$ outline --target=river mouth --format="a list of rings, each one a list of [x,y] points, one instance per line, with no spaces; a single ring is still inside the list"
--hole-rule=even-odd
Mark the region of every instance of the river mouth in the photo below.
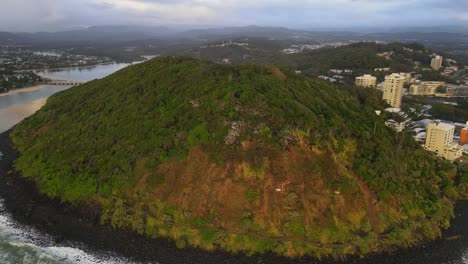
[[[19,224],[39,230],[40,236],[48,237],[50,246],[51,241],[63,248],[72,248],[77,251],[82,246],[97,254],[117,255],[123,257],[119,260],[115,259],[109,262],[100,260],[95,262],[87,260],[83,262],[78,258],[75,262],[72,258],[71,263],[126,263],[130,262],[151,263],[277,263],[350,263],[356,264],[389,263],[437,264],[443,263],[468,264],[468,201],[462,201],[457,204],[455,213],[456,217],[452,223],[451,228],[445,231],[443,237],[435,241],[429,242],[417,248],[396,251],[391,254],[381,254],[367,257],[362,259],[354,258],[338,262],[331,260],[320,261],[316,259],[306,258],[293,260],[271,254],[259,256],[247,256],[243,254],[232,254],[221,251],[208,251],[192,248],[178,249],[174,242],[164,239],[150,239],[134,233],[120,230],[115,230],[98,224],[99,211],[94,208],[76,208],[47,198],[37,193],[34,184],[23,179],[12,169],[12,164],[19,154],[15,151],[8,132],[0,134],[0,152],[4,153],[0,161],[0,192],[6,212]],[[53,245],[45,248],[54,248]]]

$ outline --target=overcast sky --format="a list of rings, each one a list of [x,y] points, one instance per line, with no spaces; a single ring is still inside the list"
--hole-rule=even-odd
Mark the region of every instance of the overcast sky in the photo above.
[[[241,26],[248,25],[281,26],[296,28],[324,28],[377,27],[427,26],[448,25],[468,25],[468,0],[0,0],[0,31],[54,31],[96,25],[120,25],[124,24],[143,25],[192,25],[200,27],[209,26]]]

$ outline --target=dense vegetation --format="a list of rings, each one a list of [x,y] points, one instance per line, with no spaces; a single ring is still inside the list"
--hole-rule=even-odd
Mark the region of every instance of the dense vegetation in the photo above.
[[[329,73],[329,69],[350,69],[354,71],[353,76],[371,73],[377,76],[380,81],[384,79],[386,72],[374,72],[374,68],[390,68],[392,72],[410,72],[414,70],[415,62],[419,62],[422,67],[430,67],[431,60],[430,56],[432,52],[421,45],[413,43],[401,43],[379,44],[372,42],[365,42],[352,44],[335,48],[333,47],[328,47],[315,50],[308,50],[295,54],[284,54],[279,50],[289,47],[280,41],[248,39],[249,40],[239,40],[236,42],[246,42],[249,46],[243,46],[229,45],[222,47],[218,47],[214,45],[202,48],[188,50],[177,53],[189,56],[220,62],[225,58],[230,58],[233,64],[246,64],[250,63],[261,64],[273,63],[290,69],[299,70],[309,77],[315,77],[319,75]],[[430,71],[428,72],[422,72],[430,79],[433,77],[439,79],[444,78],[439,73]],[[391,53],[390,57],[379,56],[377,55],[384,52]]]
[[[189,56],[200,59],[210,60],[218,63],[222,63],[224,59],[228,58],[230,63],[235,64],[266,64],[274,62],[285,56],[281,51],[281,50],[288,47],[290,43],[296,43],[292,41],[286,41],[257,38],[239,38],[231,41],[216,42],[207,44],[201,47],[183,50],[174,52],[175,55]]]
[[[7,92],[12,89],[16,89],[34,85],[41,83],[43,81],[41,77],[32,72],[26,72],[18,73],[13,71],[5,70],[0,70],[0,93]]]
[[[343,86],[339,88],[272,66],[224,66],[188,58],[164,57],[126,68],[106,78],[64,91],[49,98],[47,105],[13,129],[12,138],[22,155],[14,165],[24,176],[35,181],[40,191],[49,196],[77,205],[93,205],[101,208],[101,222],[117,228],[131,229],[150,237],[164,236],[173,238],[178,246],[194,245],[207,249],[219,247],[234,252],[263,253],[269,251],[288,256],[361,254],[414,245],[422,240],[437,238],[453,216],[453,200],[458,198],[457,182],[456,169],[448,163],[437,160],[417,144],[409,134],[392,132],[373,111],[384,107],[373,90]]]
[[[445,120],[450,120],[456,122],[464,123],[467,122],[468,118],[468,102],[463,102],[465,103],[461,103],[457,106],[449,104],[439,103],[432,104],[432,109],[430,110],[430,114],[435,118]]]
[[[458,175],[456,181],[457,186],[458,184],[459,193],[460,197],[466,199],[468,199],[468,164],[464,163],[466,164],[459,164],[458,167]]]
[[[382,81],[387,73],[383,72],[374,72],[374,68],[390,68],[390,72],[411,72],[415,70],[422,75],[425,80],[428,80],[454,82],[451,78],[445,77],[436,71],[422,71],[422,68],[430,68],[432,51],[417,43],[398,43],[380,44],[372,42],[362,42],[336,48],[325,48],[302,53],[289,55],[282,59],[278,59],[278,63],[283,63],[292,68],[301,70],[307,75],[312,76],[316,76],[320,74],[325,74],[331,69],[350,69],[354,71],[353,76],[372,73],[377,76],[379,81]],[[417,68],[416,62],[419,66]]]

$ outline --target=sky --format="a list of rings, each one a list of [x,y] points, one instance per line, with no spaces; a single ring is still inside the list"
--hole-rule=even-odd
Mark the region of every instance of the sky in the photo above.
[[[162,25],[204,27],[239,26],[253,25],[268,26],[280,26],[292,28],[310,29],[329,28],[369,28],[380,27],[384,28],[399,27],[454,25],[468,25],[468,0],[0,0],[0,31],[23,31],[27,32],[42,31],[56,31],[80,28],[99,25],[145,25],[152,26]]]

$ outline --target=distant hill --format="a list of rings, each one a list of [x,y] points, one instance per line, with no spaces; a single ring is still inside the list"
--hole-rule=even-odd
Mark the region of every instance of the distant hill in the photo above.
[[[10,43],[15,44],[21,44],[23,43],[35,45],[46,44],[60,44],[73,43],[77,44],[90,43],[104,43],[123,42],[139,40],[143,40],[160,37],[167,37],[176,33],[174,31],[165,27],[154,27],[132,26],[96,26],[90,28],[67,31],[53,32],[23,33],[4,33],[6,36],[0,35],[0,41],[7,38],[11,39]]]
[[[28,43],[31,41],[28,37],[19,35],[17,34],[6,32],[0,32],[0,45],[18,45]]]
[[[101,223],[117,228],[134,230],[149,237],[161,236],[173,238],[180,248],[191,244],[208,250],[219,248],[233,252],[265,253],[270,251],[292,257],[311,255],[318,257],[377,252],[412,246],[424,240],[437,238],[453,216],[452,200],[458,196],[453,180],[456,171],[450,164],[436,159],[416,143],[410,134],[397,134],[385,126],[383,119],[373,111],[382,108],[382,102],[372,90],[347,87],[338,88],[273,66],[225,66],[183,57],[163,57],[126,68],[106,78],[75,87],[50,97],[45,107],[18,125],[12,133],[12,139],[22,155],[15,163],[15,167],[37,184],[39,190],[50,197],[81,206],[93,206],[101,211]]]
[[[86,29],[80,30],[67,31],[50,33],[48,32],[44,32],[29,34],[22,34],[34,40],[37,43],[55,43],[86,42],[120,42],[138,40],[143,40],[160,36],[164,36],[170,33],[169,29],[162,27],[148,27],[126,26],[101,26],[97,27],[91,27]]]
[[[152,39],[156,38],[171,39],[207,39],[212,40],[241,37],[264,37],[275,38],[310,37],[315,36],[311,32],[272,27],[259,27],[255,26],[243,27],[218,28],[190,30],[183,31],[173,27],[123,26],[96,26],[77,30],[54,32],[22,33],[8,33],[12,43],[22,43],[24,39],[30,44],[40,44],[87,43],[105,43],[135,41]]]
[[[427,42],[436,42],[449,43],[459,41],[468,41],[468,32],[464,33],[456,32],[424,32],[410,31],[408,32],[404,32],[374,33],[365,35],[364,37],[369,39],[384,40],[391,41],[414,42],[426,43]]]
[[[8,38],[12,44],[62,44],[66,43],[79,44],[110,44],[153,39],[191,40],[196,41],[204,40],[209,42],[239,38],[264,38],[296,41],[301,40],[313,40],[321,42],[348,40],[364,41],[371,40],[378,40],[408,42],[417,42],[434,44],[441,43],[466,43],[468,32],[462,27],[410,28],[405,28],[381,31],[376,31],[372,33],[362,32],[355,32],[350,29],[345,31],[331,30],[303,30],[280,27],[267,27],[255,26],[212,28],[185,30],[181,27],[171,26],[139,26],[115,25],[113,26],[96,26],[82,29],[58,32],[18,33],[10,31]],[[0,41],[7,38],[3,36]]]
[[[181,33],[181,35],[197,38],[212,39],[230,37],[228,38],[250,37],[263,38],[267,37],[274,38],[278,38],[305,37],[312,37],[313,33],[308,31],[298,30],[294,30],[286,28],[280,27],[271,27],[249,26],[244,27],[228,27],[222,28],[200,29],[186,31]]]

